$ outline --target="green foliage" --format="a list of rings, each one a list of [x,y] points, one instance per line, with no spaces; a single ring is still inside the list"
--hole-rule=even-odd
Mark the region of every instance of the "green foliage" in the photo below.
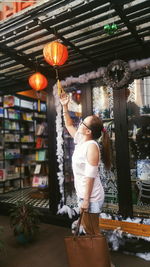
[[[146,107],[146,105],[142,107],[142,113],[145,114],[150,114],[150,106],[148,104]]]
[[[104,120],[106,118],[110,118],[110,110],[106,109],[103,111]]]
[[[20,234],[24,234],[24,235],[28,241],[35,237],[38,231],[39,227],[40,219],[39,220],[40,214],[40,212],[32,206],[23,202],[18,202],[10,211],[10,224],[14,231],[14,235],[17,236]]]

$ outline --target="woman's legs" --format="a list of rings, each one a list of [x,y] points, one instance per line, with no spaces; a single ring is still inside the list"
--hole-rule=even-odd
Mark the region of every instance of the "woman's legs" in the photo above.
[[[99,213],[92,213],[84,212],[82,218],[81,224],[83,225],[84,229],[85,230],[87,234],[93,234],[97,235],[100,234],[99,223]]]

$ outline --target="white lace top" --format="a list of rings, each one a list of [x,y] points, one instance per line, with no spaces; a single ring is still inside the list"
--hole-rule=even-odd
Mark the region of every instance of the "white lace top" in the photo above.
[[[99,150],[99,147],[96,141],[92,140],[91,140],[84,142],[75,146],[75,149],[72,158],[72,165],[74,177],[74,183],[76,191],[78,198],[84,198],[85,188],[86,183],[87,173],[85,173],[86,169],[86,165],[88,164],[87,157],[87,149],[89,144],[93,143],[97,145],[97,146]],[[95,166],[97,167],[97,174],[94,179],[95,179],[92,192],[91,194],[90,201],[91,202],[103,201],[104,199],[104,191],[101,183],[99,174],[98,169],[99,166]]]

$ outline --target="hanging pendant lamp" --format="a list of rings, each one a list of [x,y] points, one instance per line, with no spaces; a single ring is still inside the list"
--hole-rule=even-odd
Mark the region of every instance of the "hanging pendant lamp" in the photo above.
[[[62,44],[61,43],[57,41],[53,41],[53,42],[46,44],[43,50],[43,54],[45,59],[47,63],[54,67],[56,72],[57,85],[58,89],[58,93],[59,97],[60,95],[64,91],[61,85],[58,75],[58,66],[60,66],[64,64],[68,58],[68,52],[67,47]]]
[[[52,65],[53,66],[60,66],[64,64],[68,58],[68,52],[67,47],[57,41],[53,41],[53,42],[46,44],[43,50],[44,57],[48,64]]]
[[[41,96],[40,91],[46,88],[48,84],[48,82],[45,76],[39,72],[37,72],[35,73],[29,77],[29,85],[30,85],[32,89],[36,90],[36,94],[38,99],[38,111],[40,111],[40,98]]]

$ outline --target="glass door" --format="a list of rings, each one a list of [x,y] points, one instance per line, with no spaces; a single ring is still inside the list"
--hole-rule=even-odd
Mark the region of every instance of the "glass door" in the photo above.
[[[102,118],[104,126],[108,132],[110,137],[111,147],[111,157],[112,165],[110,171],[105,170],[103,162],[101,162],[100,171],[101,182],[102,182],[104,188],[105,194],[105,198],[103,210],[106,212],[112,213],[117,213],[118,211],[118,200],[117,181],[116,162],[115,141],[114,121],[113,110],[113,93],[112,89],[105,86],[101,85],[101,83],[97,81],[93,86],[92,90],[93,100],[93,114],[100,116]]]
[[[74,187],[74,181],[72,169],[72,162],[71,160],[74,149],[74,143],[73,139],[69,134],[67,130],[64,125],[63,129],[64,147],[64,185],[65,201],[66,205],[72,207],[77,205],[77,201],[75,192]],[[75,127],[78,127],[78,125],[82,117],[82,106],[81,101],[82,91],[80,90],[75,90],[73,89],[68,91],[68,92],[70,98],[69,107],[69,113],[73,121]]]
[[[130,168],[132,187],[132,195],[133,209],[134,215],[145,215],[149,216],[150,214],[150,153],[150,77],[147,78],[135,80],[128,90],[127,102],[128,120],[128,136],[129,140],[130,162]]]

